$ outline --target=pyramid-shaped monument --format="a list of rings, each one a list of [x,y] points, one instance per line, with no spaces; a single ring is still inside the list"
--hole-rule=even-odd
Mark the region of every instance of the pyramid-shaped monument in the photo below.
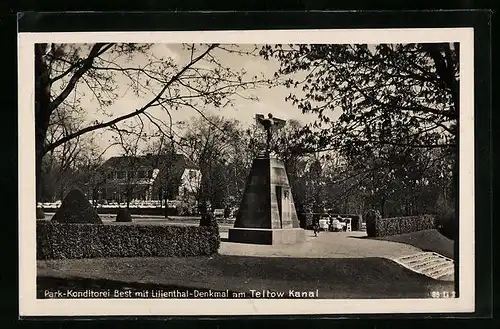
[[[305,231],[300,227],[295,207],[291,188],[286,170],[283,162],[268,153],[264,153],[254,159],[234,226],[229,231],[229,241],[234,242],[272,245],[277,244],[291,244],[303,242],[305,238]]]

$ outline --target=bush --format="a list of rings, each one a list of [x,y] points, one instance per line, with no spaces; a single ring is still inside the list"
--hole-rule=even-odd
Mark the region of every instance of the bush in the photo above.
[[[297,212],[297,214],[299,222],[301,228],[306,229],[311,229],[313,225],[313,214],[309,212]]]
[[[132,222],[132,217],[128,209],[126,208],[120,208],[118,211],[116,218],[116,222]]]
[[[132,224],[128,225],[80,224],[68,224],[44,221],[37,221],[37,259],[41,260],[54,259],[70,259],[116,257],[184,257],[216,254],[220,244],[220,235],[211,227],[177,226],[140,225]]]
[[[438,229],[441,234],[448,238],[452,240],[455,240],[456,234],[456,227],[457,223],[455,219],[451,218],[452,219],[445,220],[440,224],[439,225]]]
[[[371,209],[366,212],[365,216],[366,228],[367,235],[370,237],[375,237],[377,236],[376,227],[376,222],[381,219],[381,217],[380,213],[376,210]]]
[[[456,211],[452,202],[450,201],[446,202],[440,198],[437,201],[437,210],[436,219],[439,232],[448,238],[454,240],[457,232],[456,229]]]
[[[55,214],[51,220],[55,222],[66,223],[79,223],[98,224],[102,222],[99,216],[96,211],[89,202],[84,193],[78,189],[74,189],[67,194],[60,207]]]
[[[435,229],[437,225],[436,224],[435,217],[430,215],[423,215],[421,216],[413,216],[375,219],[373,228],[373,222],[368,226],[368,217],[367,220],[367,232],[369,237],[377,237],[397,235],[407,233],[431,229]]]
[[[36,211],[36,219],[43,219],[45,218],[45,214],[42,208],[38,208],[37,206]]]

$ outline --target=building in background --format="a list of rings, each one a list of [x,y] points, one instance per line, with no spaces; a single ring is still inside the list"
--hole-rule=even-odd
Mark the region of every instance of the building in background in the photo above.
[[[181,200],[186,201],[190,199],[196,199],[201,183],[201,172],[198,167],[181,154],[159,155],[148,154],[141,156],[120,156],[109,158],[102,166],[98,175],[102,177],[101,182],[97,188],[97,200],[105,200],[109,202],[126,202],[128,196],[129,200],[160,200],[164,199],[173,200]]]

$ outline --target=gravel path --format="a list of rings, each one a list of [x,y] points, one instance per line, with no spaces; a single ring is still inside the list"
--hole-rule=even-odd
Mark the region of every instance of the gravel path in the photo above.
[[[371,239],[366,238],[366,232],[321,232],[318,237],[314,237],[313,231],[306,231],[306,242],[294,245],[275,245],[275,246],[234,243],[227,241],[227,233],[221,232],[222,241],[219,253],[225,255],[255,256],[278,257],[332,258],[347,258],[378,257],[391,258],[414,254],[421,252],[421,249],[405,244],[387,241]]]

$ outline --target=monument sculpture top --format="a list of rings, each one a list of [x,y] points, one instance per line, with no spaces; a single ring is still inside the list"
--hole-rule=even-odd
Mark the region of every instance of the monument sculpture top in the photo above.
[[[266,146],[265,150],[267,155],[269,155],[271,147],[272,136],[273,132],[277,130],[282,128],[285,124],[286,120],[281,119],[273,117],[274,116],[270,113],[269,113],[267,118],[262,114],[258,114],[256,115],[256,119],[257,123],[263,126],[266,132]]]

